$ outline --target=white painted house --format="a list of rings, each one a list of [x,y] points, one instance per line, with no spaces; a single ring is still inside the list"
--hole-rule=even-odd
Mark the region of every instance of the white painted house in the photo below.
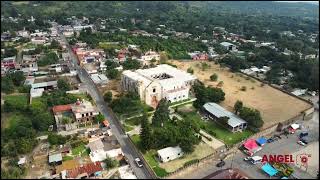
[[[158,156],[162,163],[163,162],[167,162],[178,158],[184,155],[183,154],[183,153],[180,147],[178,146],[174,147],[168,147],[157,151]]]

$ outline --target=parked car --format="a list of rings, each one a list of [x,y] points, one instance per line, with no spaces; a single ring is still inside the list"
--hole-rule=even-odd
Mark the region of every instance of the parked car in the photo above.
[[[255,156],[251,158],[250,162],[253,164],[261,163],[262,159],[262,157],[260,156]]]
[[[141,160],[139,159],[141,158],[136,158],[135,161],[138,167],[143,167],[143,164]]]
[[[280,139],[281,139],[281,136],[279,135],[273,135],[276,137]]]
[[[304,144],[308,144],[309,140],[308,142],[307,138],[303,137],[305,138],[300,138],[300,142],[301,140]]]
[[[266,140],[268,141],[266,142],[270,143],[274,142],[274,139],[272,138],[270,138]]]
[[[253,158],[249,156],[247,157],[246,158],[245,156],[244,161],[249,161]]]
[[[297,141],[298,144],[303,146],[307,145],[305,143],[301,141]]]
[[[307,136],[308,136],[308,132],[302,132],[299,134],[299,138],[301,138]]]
[[[219,167],[223,167],[225,164],[226,163],[222,160],[215,166]]]

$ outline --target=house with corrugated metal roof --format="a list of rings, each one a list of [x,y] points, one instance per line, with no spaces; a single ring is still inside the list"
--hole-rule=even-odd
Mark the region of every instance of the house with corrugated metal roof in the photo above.
[[[227,128],[233,132],[241,131],[247,128],[247,122],[242,119],[234,114],[228,111],[219,105],[215,103],[211,102],[204,104],[203,107],[204,110],[210,119],[214,120],[220,124],[224,123],[222,121],[221,123],[221,118],[226,117],[228,118],[228,122],[227,123],[229,127],[230,128]]]

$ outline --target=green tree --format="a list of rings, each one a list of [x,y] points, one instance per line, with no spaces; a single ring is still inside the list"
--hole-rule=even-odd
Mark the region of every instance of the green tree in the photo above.
[[[219,118],[219,122],[225,126],[228,127],[228,123],[229,117],[225,116]]]
[[[219,76],[215,73],[211,75],[210,78],[211,81],[217,81],[218,77]]]
[[[52,49],[60,49],[60,45],[58,41],[54,40],[52,40],[50,45],[49,48]]]
[[[1,77],[1,91],[5,92],[5,93],[9,94],[14,92],[14,85],[12,81],[9,77]]]
[[[257,128],[258,128],[262,127],[264,123],[261,117],[261,115],[259,111],[255,109],[253,109],[246,107],[242,107],[244,108],[241,108],[239,115],[242,119],[246,120],[249,124]]]
[[[144,149],[145,150],[149,150],[152,146],[152,134],[150,125],[148,121],[147,115],[145,114],[144,114],[141,119],[141,128],[140,132],[141,144]]]
[[[167,103],[166,99],[161,99],[159,102],[154,114],[153,118],[152,119],[152,124],[155,126],[159,127],[164,123],[170,119],[169,116],[169,110],[168,101]]]
[[[44,56],[39,59],[38,62],[38,66],[44,66],[52,64],[57,63],[59,58],[58,57],[56,53],[54,52],[50,52],[48,53]]]
[[[190,66],[187,70],[187,72],[193,74],[194,72],[194,71]]]
[[[69,84],[66,80],[62,79],[58,79],[57,84],[58,88],[63,91],[69,91],[71,88]]]
[[[118,166],[118,161],[114,160],[111,158],[107,156],[108,157],[104,160],[103,161],[105,164],[107,169],[108,167],[110,169],[115,167]]]
[[[112,70],[107,70],[107,77],[111,79],[115,79],[119,77],[120,74],[118,70],[116,69],[110,69]]]
[[[111,60],[107,60],[106,62],[105,60],[105,65],[107,66],[107,70],[116,69],[114,68],[119,67],[119,64],[116,62]]]
[[[103,123],[101,122],[105,120],[105,119],[104,115],[100,113],[95,117],[95,122]]]
[[[198,83],[194,83],[193,88],[192,88],[196,98],[198,99],[193,103],[194,107],[199,108],[201,108],[205,103],[209,102],[213,102],[218,103],[225,100],[225,94],[221,88],[209,87],[205,87],[205,85],[201,82],[196,82]]]
[[[48,136],[48,141],[50,144],[51,145],[61,145],[65,144],[65,143],[67,139],[66,137],[56,134],[52,133],[49,133]]]
[[[141,63],[140,62],[136,60],[129,59],[127,60],[123,63],[123,69],[128,70],[135,69],[139,69],[141,67]]]
[[[17,86],[21,86],[24,82],[26,78],[23,73],[22,71],[15,71],[14,73],[10,73],[9,76],[10,79],[12,79],[14,85]]]
[[[108,103],[110,103],[112,100],[112,93],[113,92],[109,91],[105,93],[103,97],[104,97],[104,101]]]
[[[239,114],[237,113],[242,109],[243,105],[243,102],[238,100],[237,100],[234,105],[235,114]]]

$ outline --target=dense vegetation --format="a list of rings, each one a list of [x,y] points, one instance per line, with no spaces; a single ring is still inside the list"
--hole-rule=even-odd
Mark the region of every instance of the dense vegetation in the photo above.
[[[28,93],[30,89],[30,86],[24,85],[23,85],[26,78],[23,73],[22,71],[18,71],[11,73],[7,73],[6,76],[2,77],[1,78],[1,91],[8,94],[12,93],[17,89],[19,90],[17,91],[24,93]]]
[[[168,54],[169,58],[179,59],[183,59],[190,58],[187,52],[197,51],[202,51],[206,50],[206,46],[200,42],[195,42],[189,39],[165,39],[158,37],[154,37],[134,36],[127,33],[115,33],[109,34],[101,33],[93,33],[89,30],[84,30],[80,33],[79,40],[85,42],[92,47],[95,47],[99,45],[99,42],[122,42],[125,44],[133,44],[138,45],[140,49],[144,52],[151,50],[160,51],[164,51]],[[108,54],[110,52],[110,48],[108,48]],[[115,47],[111,49],[116,49]]]
[[[257,128],[258,128],[262,127],[264,123],[261,116],[260,111],[256,109],[254,109],[247,107],[244,106],[242,101],[237,100],[235,104],[234,105],[235,114],[239,115],[242,119],[246,120],[250,126]]]
[[[152,119],[152,125],[150,125],[147,119],[146,115],[143,116],[141,122],[141,130],[140,135],[141,139],[141,143],[144,150],[155,149],[159,149],[171,146],[175,146],[179,145],[184,153],[189,153],[194,150],[194,146],[200,142],[201,138],[199,135],[200,128],[196,121],[188,119],[179,120],[176,118],[169,118],[168,102],[163,98],[159,103]]]
[[[4,112],[17,114],[17,117],[12,117],[15,122],[10,124],[10,126],[1,130],[1,141],[2,139],[1,148],[2,156],[9,156],[14,157],[20,154],[24,154],[30,152],[36,144],[37,142],[35,138],[38,133],[47,131],[50,125],[54,125],[54,119],[51,112],[49,111],[49,107],[56,105],[61,105],[65,104],[74,103],[78,99],[74,95],[68,94],[60,90],[55,90],[49,94],[45,93],[41,99],[37,100],[34,100],[30,106],[26,97],[24,102],[19,97],[13,98],[17,96],[12,96],[12,98],[7,98],[4,103]]]
[[[141,102],[138,94],[131,92],[129,92],[125,94],[121,94],[119,98],[115,99],[114,98],[110,104],[110,108],[111,107],[113,111],[119,114],[129,114],[134,113],[138,111],[142,111],[144,110],[148,111],[153,110],[153,108],[146,105]]]
[[[54,52],[50,52],[46,54],[47,55],[41,57],[38,62],[37,61],[38,66],[44,66],[53,64],[57,63],[59,58],[58,57],[56,53]]]
[[[205,103],[209,102],[213,102],[218,103],[225,100],[225,94],[221,88],[209,87],[205,87],[205,85],[201,82],[199,81],[194,84],[192,88],[196,98],[197,98],[197,100],[193,102],[193,106],[197,108],[201,108]]]

